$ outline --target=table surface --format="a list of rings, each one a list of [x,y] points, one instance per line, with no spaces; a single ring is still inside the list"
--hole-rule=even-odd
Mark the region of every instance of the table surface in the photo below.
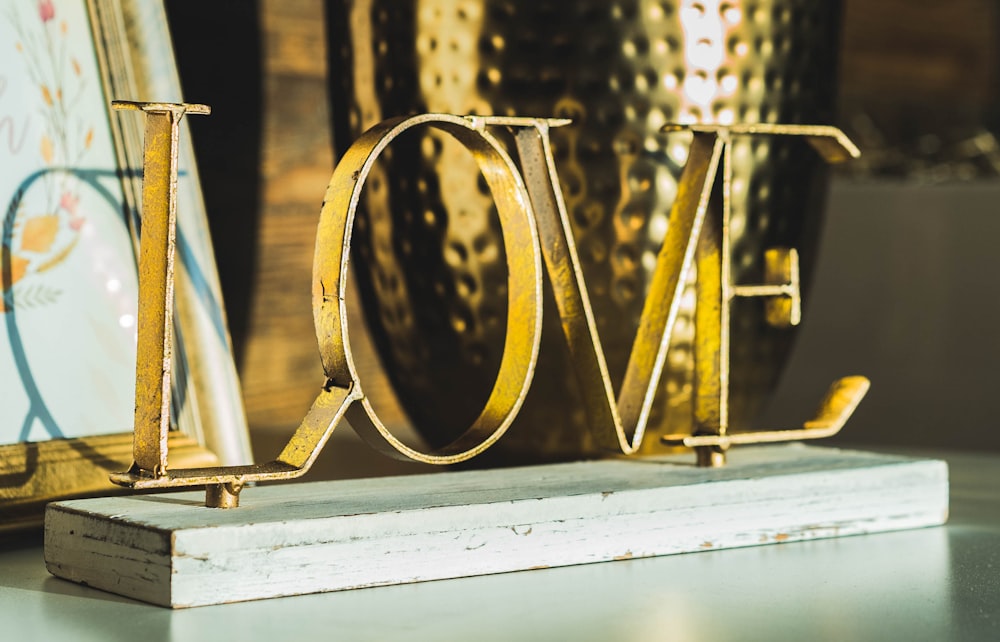
[[[946,527],[551,569],[171,611],[77,585],[47,575],[38,533],[0,543],[0,640],[179,640],[235,639],[468,640],[686,640],[1000,640],[1000,455],[936,452],[951,465],[951,517]]]

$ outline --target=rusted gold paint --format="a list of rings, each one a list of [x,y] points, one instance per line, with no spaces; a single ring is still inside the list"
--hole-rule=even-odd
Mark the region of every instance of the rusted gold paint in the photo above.
[[[681,445],[694,448],[710,448],[727,449],[731,446],[761,443],[769,443],[815,439],[833,436],[841,430],[871,386],[869,380],[862,376],[850,376],[839,379],[832,384],[818,409],[814,418],[804,423],[802,428],[783,430],[765,430],[734,433],[723,435],[673,435],[664,437],[664,441],[672,445]]]
[[[313,294],[316,328],[327,384],[290,441],[276,460],[259,465],[167,470],[165,450],[160,453],[159,432],[136,430],[136,463],[129,472],[112,475],[113,482],[134,488],[159,488],[208,485],[206,504],[215,507],[237,506],[239,489],[248,482],[295,478],[305,473],[350,407],[352,425],[372,445],[385,454],[436,464],[458,463],[481,453],[503,435],[524,399],[533,374],[540,338],[541,308],[541,255],[531,204],[519,172],[499,142],[488,131],[482,119],[430,114],[386,121],[357,140],[337,166],[329,186],[318,229]],[[508,255],[510,308],[504,356],[493,392],[480,416],[466,432],[452,444],[431,452],[416,451],[396,438],[380,420],[362,391],[350,350],[345,304],[350,237],[358,199],[377,157],[394,138],[418,124],[440,128],[465,145],[477,157],[494,196],[507,244],[524,250]],[[162,305],[158,281],[154,281],[148,305]],[[534,121],[512,118],[489,123],[515,126]],[[166,263],[155,271],[169,281],[173,275]],[[159,208],[160,216],[169,216],[167,209]],[[170,253],[157,255],[162,262]]]
[[[797,253],[779,249],[767,253],[767,284],[749,286],[732,284],[729,227],[731,207],[732,141],[735,135],[803,135],[831,160],[852,154],[832,128],[784,128],[696,127],[670,215],[671,223],[658,255],[622,387],[616,399],[559,183],[548,130],[567,124],[566,120],[511,117],[463,117],[433,113],[387,120],[366,132],[348,149],[331,178],[318,227],[313,278],[313,314],[327,384],[288,444],[273,462],[257,465],[167,470],[165,438],[169,420],[169,353],[177,122],[186,106],[141,105],[147,113],[146,198],[158,201],[145,207],[140,264],[141,307],[155,309],[141,316],[139,374],[148,378],[137,389],[135,463],[129,472],[113,475],[111,480],[136,489],[207,485],[206,505],[221,508],[238,507],[240,490],[249,482],[297,478],[309,469],[337,425],[346,417],[358,433],[379,451],[394,457],[434,464],[454,464],[479,455],[501,438],[517,414],[534,376],[541,334],[542,260],[549,276],[568,348],[582,389],[594,439],[606,449],[629,455],[639,451],[690,269],[698,263],[695,432],[669,441],[697,449],[699,465],[722,466],[726,449],[735,444],[826,436],[839,430],[865,393],[869,382],[861,376],[836,381],[815,419],[798,430],[728,434],[729,307],[734,296],[786,300],[773,314],[775,326],[797,324],[798,296]],[[507,251],[508,285],[507,331],[499,371],[483,410],[464,434],[443,448],[421,451],[402,443],[384,424],[365,395],[353,359],[346,320],[347,269],[354,221],[361,194],[379,156],[393,140],[418,125],[444,131],[474,155],[495,202]],[[521,165],[516,165],[490,129],[507,128],[514,138]],[[722,167],[722,204],[711,207],[720,163]]]
[[[487,129],[487,125],[519,125],[536,119],[485,119],[438,114],[387,120],[368,131],[351,146],[335,171],[328,188],[317,236],[313,283],[314,317],[325,371],[330,383],[360,387],[348,339],[345,304],[350,237],[361,191],[377,157],[393,139],[415,126],[426,125],[442,130],[466,147],[474,156],[494,198],[506,246],[520,249],[507,255],[509,305],[504,349],[496,381],[483,409],[469,428],[452,443],[425,453],[400,442],[380,420],[369,400],[362,395],[361,406],[349,409],[349,422],[366,441],[385,455],[436,464],[456,463],[476,456],[498,440],[508,428],[527,394],[537,357],[541,333],[541,256],[532,205],[519,171],[502,146]]]
[[[155,476],[163,475],[167,466],[167,436],[170,425],[174,284],[174,263],[176,232],[176,210],[179,125],[184,113],[209,114],[208,106],[146,102],[115,101],[111,104],[118,110],[133,110],[143,112],[145,120],[141,238],[138,268],[139,289],[137,358],[136,367],[136,400],[134,430],[134,466],[138,471]]]
[[[663,132],[678,131],[707,132],[727,132],[729,136],[757,135],[762,136],[790,136],[803,138],[829,163],[837,163],[860,157],[860,151],[850,138],[837,127],[824,125],[775,124],[769,123],[724,125],[714,124],[686,124],[668,123],[663,128]]]
[[[212,484],[208,485],[206,491],[206,506],[217,508],[237,508],[239,505],[239,495],[242,489],[242,485],[236,482],[227,482],[229,483]]]
[[[784,248],[770,248],[765,253],[765,271],[764,278],[766,285],[757,287],[762,289],[755,295],[769,296],[766,302],[766,319],[772,326],[781,328],[795,326],[801,323],[801,290],[798,252],[794,249]],[[737,287],[734,292],[740,296],[749,295],[744,289]]]
[[[607,450],[633,455],[641,445],[658,381],[662,373],[671,332],[677,317],[686,276],[692,264],[696,245],[712,189],[711,177],[716,174],[723,146],[715,133],[695,134],[671,216],[671,223],[659,254],[629,361],[624,382],[616,402],[613,388],[565,206],[560,193],[547,128],[540,124],[516,132],[517,145],[538,221],[543,250],[565,336],[583,395],[594,441]]]
[[[765,251],[765,283],[749,285],[733,283],[731,222],[733,209],[733,140],[740,136],[790,136],[804,139],[828,162],[838,162],[859,156],[859,150],[839,129],[829,126],[766,124],[744,125],[683,125],[667,124],[664,129],[669,131],[688,130],[698,134],[716,133],[724,143],[721,210],[706,221],[698,255],[694,396],[694,429],[691,436],[666,435],[660,440],[666,445],[682,445],[696,448],[698,465],[719,466],[725,463],[725,450],[732,445],[825,437],[839,431],[868,390],[869,382],[863,377],[846,377],[835,382],[821,405],[816,417],[800,429],[773,431],[749,431],[729,435],[730,320],[732,301],[738,297],[765,297],[766,321],[779,329],[797,325],[801,318],[801,296],[797,250],[784,248],[772,248]]]

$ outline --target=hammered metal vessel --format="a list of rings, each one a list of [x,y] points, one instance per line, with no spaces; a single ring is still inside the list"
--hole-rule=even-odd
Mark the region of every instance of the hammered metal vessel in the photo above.
[[[661,2],[426,0],[414,2],[362,0],[328,3],[335,145],[341,150],[368,127],[387,117],[420,112],[571,117],[573,125],[553,131],[557,167],[613,380],[620,384],[681,168],[688,152],[685,134],[661,134],[664,123],[831,123],[833,110],[840,4],[805,0]],[[355,233],[355,267],[370,332],[402,407],[432,446],[450,442],[479,413],[494,381],[503,344],[506,297],[505,253],[489,193],[470,154],[446,135],[429,130],[395,142],[371,178]],[[806,284],[820,222],[826,175],[821,163],[801,142],[774,140],[739,141],[734,148],[733,211],[733,263],[736,282],[759,278],[766,247],[798,247]],[[552,304],[547,301],[545,330],[535,383],[517,422],[498,447],[505,452],[555,458],[595,454]],[[760,301],[738,301],[733,310],[731,426],[738,429],[754,417],[774,387],[794,333],[766,326]],[[658,434],[690,430],[694,293],[689,286],[688,305],[675,326],[665,375],[646,441],[646,453],[658,450]]]

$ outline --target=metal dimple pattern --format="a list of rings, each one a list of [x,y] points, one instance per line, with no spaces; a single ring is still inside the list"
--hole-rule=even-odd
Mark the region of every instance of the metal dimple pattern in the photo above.
[[[568,117],[574,124],[552,131],[557,169],[614,384],[620,386],[643,300],[687,150],[685,135],[659,133],[665,122],[744,122],[825,123],[831,120],[839,6],[835,1],[594,1],[366,0],[342,5],[352,19],[340,50],[349,77],[342,92],[333,91],[335,134],[348,141],[382,117],[423,111]],[[470,155],[445,135],[428,132],[397,141],[384,165],[387,189],[366,191],[366,212],[359,220],[356,245],[363,299],[373,336],[402,403],[429,441],[440,444],[459,433],[484,403],[498,365],[506,327],[505,256],[492,203]],[[734,145],[733,216],[733,276],[739,283],[760,279],[764,249],[774,245],[799,247],[807,273],[819,216],[821,165],[804,145],[741,140]],[[591,453],[592,449],[554,308],[547,301],[545,332],[535,382],[520,416],[499,447],[560,456]],[[790,344],[790,331],[767,328],[759,301],[737,301],[733,318],[733,425],[744,424],[772,388]],[[690,430],[694,291],[689,284],[672,340],[661,393],[655,405],[647,443],[655,450],[658,433]]]

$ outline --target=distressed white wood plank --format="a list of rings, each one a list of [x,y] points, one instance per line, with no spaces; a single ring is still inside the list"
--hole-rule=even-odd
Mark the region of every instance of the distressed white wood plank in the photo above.
[[[484,471],[449,472],[416,476],[246,488],[238,510],[205,509],[202,492],[68,501],[50,505],[46,517],[45,556],[48,569],[57,576],[164,606],[182,607],[557,566],[912,528],[944,523],[948,509],[947,465],[941,462],[791,444],[733,450],[727,468],[714,470],[694,468],[689,457],[597,461]]]

